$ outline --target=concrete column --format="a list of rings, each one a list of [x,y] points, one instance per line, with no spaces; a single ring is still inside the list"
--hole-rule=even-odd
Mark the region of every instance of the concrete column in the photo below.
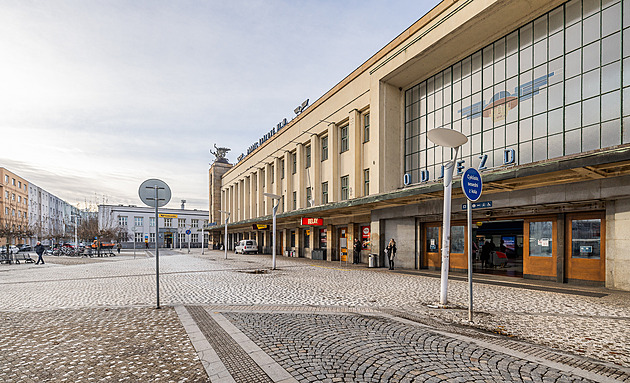
[[[265,188],[266,192],[271,193],[273,193],[272,177],[271,164],[265,164]],[[268,197],[264,197],[268,200],[265,201],[265,210],[266,210],[265,214],[268,215],[272,214],[272,211],[273,203]]]
[[[284,210],[287,211],[292,209],[291,203],[292,199],[293,184],[292,165],[292,153],[286,151],[284,156],[285,160],[285,172],[286,186],[286,190],[283,194],[285,197],[285,205]]]
[[[329,147],[329,160],[328,160],[330,167],[330,178],[328,190],[328,196],[329,202],[335,202],[340,201],[340,190],[339,167],[340,150],[339,135],[339,126],[331,124],[329,127],[328,143]]]
[[[350,189],[349,194],[350,199],[360,197],[363,195],[362,184],[362,151],[361,128],[361,116],[358,110],[354,109],[349,114],[349,147],[351,148],[352,152],[354,167],[353,172],[350,173],[349,178],[349,185]]]
[[[404,157],[401,153],[401,149],[404,143],[402,120],[400,116],[404,115],[403,104],[403,93],[396,87],[380,81],[379,85],[378,116],[378,144],[380,148],[378,166],[379,166],[378,177],[378,192],[395,190],[403,185],[403,178],[402,180]],[[371,122],[376,122],[373,118]]]
[[[246,176],[243,181],[244,185],[244,194],[243,192],[244,200],[244,219],[250,219],[251,217],[251,209],[250,211],[251,203],[251,178],[248,176]]]
[[[297,227],[293,230],[295,230],[295,235],[296,239],[295,244],[295,253],[297,257],[304,256],[303,253],[303,241],[302,234],[303,236],[302,230],[304,229]]]
[[[312,197],[314,202],[314,206],[321,205],[321,168],[322,164],[321,159],[321,138],[314,134],[311,138],[311,170],[310,174],[312,186]]]
[[[336,248],[335,239],[336,235],[334,233],[333,227],[332,225],[328,225],[326,226],[327,234],[327,242],[326,246],[327,252],[327,260],[329,261],[338,260],[338,255],[335,250]]]
[[[607,288],[611,288],[630,291],[630,253],[628,250],[630,247],[630,239],[628,235],[630,231],[630,199],[625,198],[606,202],[606,225],[605,238],[602,238],[602,243],[605,247],[606,261],[605,283]]]
[[[298,144],[296,149],[297,161],[297,185],[296,189],[297,193],[297,209],[301,209],[306,207],[305,200],[305,181],[306,177],[305,160],[305,155],[304,144]]]
[[[257,196],[257,208],[258,216],[261,217],[265,215],[265,211],[263,207],[264,205],[264,194],[263,196],[264,189],[263,184],[264,176],[263,171],[260,167],[257,171],[257,181],[258,185]]]
[[[256,172],[252,172],[249,177],[250,183],[249,201],[250,207],[250,218],[258,218],[257,202],[257,198],[258,192],[257,187]]]
[[[565,218],[565,213],[557,214],[557,237],[555,240],[557,262],[556,267],[556,281],[560,283],[565,283]],[[528,230],[529,228],[525,226],[525,230]]]

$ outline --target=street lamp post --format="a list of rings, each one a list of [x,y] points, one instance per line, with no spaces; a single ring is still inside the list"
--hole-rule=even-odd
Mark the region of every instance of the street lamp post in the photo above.
[[[272,247],[272,270],[276,270],[276,222],[277,210],[279,206],[280,200],[282,196],[276,194],[268,193],[263,193],[263,195],[278,201],[273,205],[272,214],[272,221],[273,223],[272,228],[273,232]]]
[[[221,210],[218,211],[227,215],[227,217],[225,221],[224,232],[225,230],[224,239],[225,258],[227,261],[227,247],[228,239],[227,241],[228,236],[227,231],[228,226],[228,222],[230,218],[231,213],[227,211]]]
[[[444,166],[444,202],[443,215],[442,248],[441,280],[440,297],[440,305],[445,306],[447,303],[448,279],[448,272],[450,259],[450,229],[452,184],[453,172],[457,158],[459,147],[468,141],[467,137],[463,134],[457,131],[446,128],[436,128],[429,131],[427,136],[430,141],[439,146],[455,149],[455,153],[453,159]]]

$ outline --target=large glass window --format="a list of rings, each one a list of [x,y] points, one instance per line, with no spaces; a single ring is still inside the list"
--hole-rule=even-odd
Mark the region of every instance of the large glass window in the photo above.
[[[143,226],[143,217],[134,217],[134,220],[135,226]]]
[[[573,0],[542,16],[407,90],[405,96],[405,129],[404,166],[413,183],[437,179],[441,173],[441,165],[452,157],[451,150],[436,146],[427,139],[426,133],[433,128],[444,127],[463,132],[471,141],[462,147],[462,157],[468,166],[491,168],[501,166],[506,163],[523,164],[614,146],[630,142],[630,74],[630,21],[622,25],[622,20],[630,20],[630,6],[623,9],[620,1],[593,2],[589,0]]]
[[[451,230],[450,253],[465,253],[465,226],[452,226]]]
[[[586,219],[584,220],[572,220],[572,237],[571,252],[572,258],[577,258],[600,259],[601,243],[601,219]]]
[[[311,146],[309,145],[305,147],[305,159],[306,161],[305,168],[309,168],[311,165]]]
[[[552,257],[553,239],[553,221],[541,221],[539,222],[529,222],[529,256],[546,257]]]
[[[118,219],[118,225],[121,226],[127,226],[128,222],[128,217],[126,216],[119,216]]]
[[[324,161],[328,159],[328,137],[326,136],[321,138],[321,161]]]

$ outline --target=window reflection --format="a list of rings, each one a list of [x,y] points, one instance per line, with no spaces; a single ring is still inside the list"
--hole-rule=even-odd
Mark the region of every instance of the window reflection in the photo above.
[[[529,222],[529,256],[544,257],[552,257],[553,239],[553,225],[552,221],[543,221],[539,222]]]
[[[601,229],[601,219],[589,219],[585,220],[572,220],[572,238],[571,250],[572,258],[577,258],[600,259]]]

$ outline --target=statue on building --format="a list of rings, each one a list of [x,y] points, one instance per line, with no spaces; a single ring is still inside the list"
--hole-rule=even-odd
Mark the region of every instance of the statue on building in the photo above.
[[[223,147],[217,147],[215,143],[214,145],[215,151],[211,151],[213,150],[211,148],[209,152],[215,156],[215,162],[225,163],[229,163],[228,162],[225,156],[226,156],[227,152],[231,150],[231,149]]]

